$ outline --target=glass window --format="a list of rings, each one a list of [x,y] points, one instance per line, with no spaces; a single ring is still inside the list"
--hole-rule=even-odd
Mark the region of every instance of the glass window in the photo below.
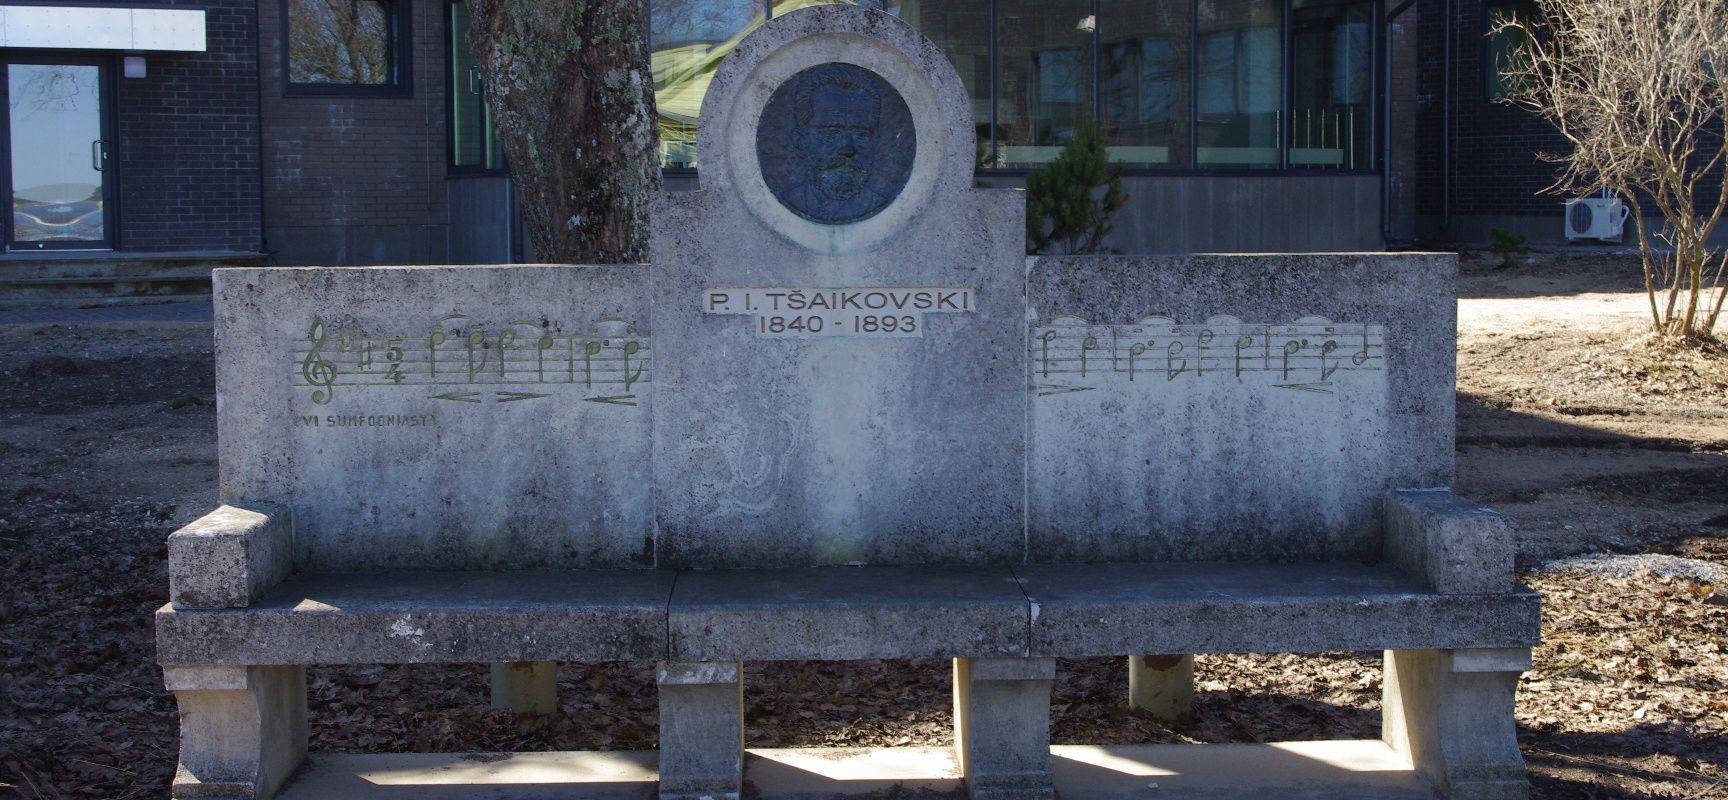
[[[1283,89],[1281,27],[1281,3],[1270,0],[1199,0],[1198,17],[1195,138],[1197,164],[1203,167],[1242,168],[1278,167],[1282,164],[1281,141],[1281,112]]]
[[[1090,0],[997,0],[998,93],[997,108],[998,162],[1002,166],[1036,166],[1052,160],[1076,134],[1081,117],[1092,115],[1093,56],[1093,20]]]
[[[1189,166],[1189,4],[1178,2],[1147,2],[1143,0],[1099,0],[1100,73],[1099,116],[1113,162],[1142,167]]]
[[[883,9],[911,25],[932,41],[947,55],[968,91],[976,124],[976,140],[982,154],[987,152],[990,145],[990,66],[989,61],[990,33],[989,0],[887,0]]]
[[[1498,3],[1487,8],[1487,19],[1489,40],[1486,76],[1487,94],[1491,99],[1512,95],[1517,88],[1514,80],[1505,74],[1507,70],[1514,68],[1523,57],[1530,42],[1529,34],[1523,29],[1496,30],[1502,23],[1517,22],[1530,27],[1539,21],[1540,13],[1535,2],[1522,1]]]
[[[650,43],[652,50],[652,70],[659,118],[662,164],[671,167],[696,167],[695,136],[701,101],[721,60],[747,34],[765,21],[767,0],[650,0]]]
[[[497,137],[491,110],[483,95],[481,77],[469,40],[470,14],[465,3],[459,0],[450,5],[450,58],[451,79],[450,88],[451,164],[455,167],[496,171],[504,169],[502,147]]]
[[[1294,0],[1292,11],[1292,96],[1290,165],[1296,167],[1360,169],[1372,167],[1373,140],[1373,4],[1362,0]]]
[[[287,74],[289,83],[299,85],[386,86],[398,83],[397,50],[400,4],[391,0],[284,0]]]

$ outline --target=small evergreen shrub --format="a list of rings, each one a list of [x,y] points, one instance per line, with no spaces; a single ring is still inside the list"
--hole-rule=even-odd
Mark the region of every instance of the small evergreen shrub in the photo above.
[[[1120,171],[1109,163],[1105,139],[1094,121],[1083,121],[1075,138],[1066,144],[1058,156],[1042,168],[1026,176],[1026,238],[1028,253],[1046,253],[1052,245],[1061,245],[1061,252],[1072,254],[1106,252],[1101,243],[1113,228],[1112,217],[1127,201],[1128,195],[1121,187]]]

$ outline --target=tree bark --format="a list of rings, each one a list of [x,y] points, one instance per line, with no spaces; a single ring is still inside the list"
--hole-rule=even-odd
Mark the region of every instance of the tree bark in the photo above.
[[[518,187],[525,226],[538,259],[550,263],[636,263],[647,259],[648,200],[660,184],[656,122],[644,0],[470,0],[471,41],[510,170]]]

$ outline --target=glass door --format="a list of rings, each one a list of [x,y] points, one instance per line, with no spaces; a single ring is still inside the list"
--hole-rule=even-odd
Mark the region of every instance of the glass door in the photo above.
[[[103,62],[60,57],[37,59],[14,57],[3,62],[6,97],[5,179],[11,207],[6,226],[6,249],[17,252],[57,249],[104,249],[112,246],[112,218],[110,200],[108,121],[104,96],[109,87]]]

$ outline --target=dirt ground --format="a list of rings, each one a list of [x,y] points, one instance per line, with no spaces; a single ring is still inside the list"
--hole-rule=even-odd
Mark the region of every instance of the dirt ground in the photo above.
[[[1728,356],[1670,354],[1652,360],[1641,340],[1647,307],[1633,257],[1537,254],[1523,267],[1496,270],[1486,258],[1466,257],[1460,288],[1458,491],[1513,516],[1520,530],[1522,578],[1545,597],[1544,642],[1518,696],[1520,737],[1537,798],[1728,798],[1728,588],[1698,577],[1728,563]],[[153,660],[151,612],[166,599],[164,536],[215,504],[214,412],[208,323],[114,323],[0,328],[0,795],[1,798],[162,798],[175,760],[175,712]],[[343,751],[525,750],[653,747],[656,724],[655,689],[648,664],[562,665],[560,714],[520,719],[487,710],[485,666],[315,669],[310,677],[315,749]],[[1063,661],[1052,707],[1057,742],[1210,742],[1375,737],[1379,726],[1379,655],[1342,653],[1322,656],[1201,656],[1196,724],[1171,729],[1125,707],[1126,673],[1120,658]],[[947,664],[934,663],[749,664],[746,735],[751,746],[941,744],[950,736]],[[1675,555],[1684,574],[1640,574],[1638,565],[1586,571],[1545,567],[1552,559],[1582,553]]]

